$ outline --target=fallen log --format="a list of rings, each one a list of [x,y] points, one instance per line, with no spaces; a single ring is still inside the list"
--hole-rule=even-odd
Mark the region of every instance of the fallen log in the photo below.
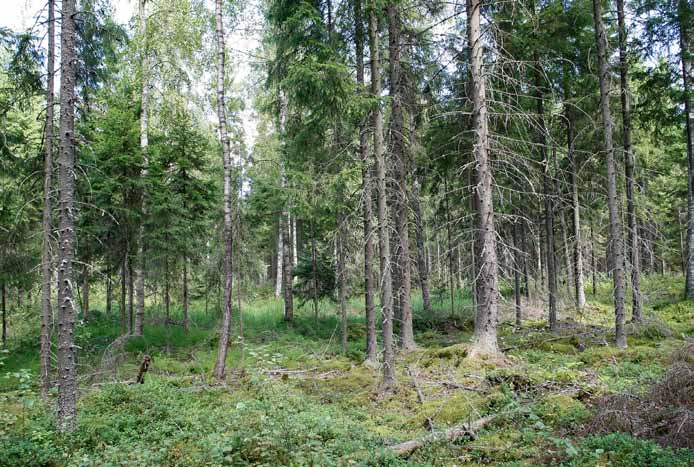
[[[407,441],[390,447],[396,456],[404,456],[408,455],[414,451],[423,447],[428,444],[439,441],[454,441],[464,436],[468,435],[473,439],[475,432],[481,429],[496,419],[506,415],[517,413],[523,411],[523,408],[514,410],[492,414],[442,432],[432,433],[426,436],[420,438]]]

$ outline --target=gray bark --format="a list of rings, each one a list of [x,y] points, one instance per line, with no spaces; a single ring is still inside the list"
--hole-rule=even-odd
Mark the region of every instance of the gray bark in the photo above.
[[[226,358],[230,339],[232,312],[232,298],[233,272],[232,265],[233,243],[232,184],[232,163],[230,139],[227,130],[226,101],[225,94],[225,37],[222,12],[222,0],[216,0],[215,5],[217,52],[217,111],[219,123],[219,133],[224,169],[224,183],[223,206],[224,224],[222,241],[224,246],[223,269],[224,291],[221,326],[218,352],[214,370],[214,376],[219,379],[224,379],[226,368]]]
[[[687,261],[685,285],[685,294],[688,299],[694,298],[694,144],[693,140],[694,134],[694,110],[693,93],[690,87],[694,76],[694,61],[692,57],[693,41],[692,37],[694,33],[690,29],[693,19],[693,8],[689,0],[678,0],[678,17],[681,61],[684,92],[685,124],[687,147],[688,175],[688,210],[687,233]]]
[[[585,306],[586,302],[584,282],[583,261],[583,256],[581,248],[581,231],[580,208],[578,190],[578,166],[576,158],[575,147],[574,122],[572,112],[567,109],[567,128],[568,154],[570,170],[571,195],[573,222],[574,248],[574,293],[577,310],[582,310]]]
[[[139,24],[143,42],[141,51],[142,55],[141,61],[142,73],[140,129],[140,147],[143,153],[144,165],[142,176],[143,181],[147,178],[147,163],[149,116],[149,96],[150,92],[149,73],[149,58],[147,34],[146,0],[139,0]],[[145,306],[145,254],[146,248],[144,230],[144,219],[138,227],[137,240],[137,257],[134,263],[134,270],[136,286],[137,307],[133,334],[140,337],[143,333]],[[146,192],[143,192],[142,205],[143,220],[146,215]]]
[[[74,195],[75,191],[75,137],[74,130],[75,108],[75,70],[76,66],[75,47],[75,0],[63,0],[62,7],[61,51],[60,134],[59,179],[58,280],[58,304],[59,308],[58,323],[57,355],[58,375],[57,419],[59,429],[64,432],[72,432],[75,427],[77,393],[76,374],[76,347],[74,343],[75,315],[74,287],[75,281],[73,266],[75,255]]]
[[[362,192],[363,214],[364,248],[364,290],[366,329],[366,361],[372,364],[377,361],[377,347],[374,293],[373,261],[374,253],[372,220],[373,216],[372,182],[371,177],[372,165],[368,156],[367,128],[368,123],[365,119],[360,122],[359,129],[359,157],[362,163]],[[356,61],[357,67],[357,82],[362,89],[365,83],[364,76],[364,34],[362,6],[362,0],[354,0]]]
[[[641,322],[641,315],[642,301],[640,287],[640,276],[641,272],[637,214],[634,196],[634,181],[635,159],[631,138],[631,112],[630,93],[628,77],[627,34],[625,21],[624,0],[617,0],[619,33],[620,83],[620,95],[622,110],[622,129],[627,207],[628,239],[629,253],[631,261],[632,309],[632,321]]]
[[[468,24],[468,42],[470,50],[471,95],[473,106],[473,151],[476,163],[476,194],[478,203],[476,233],[479,259],[478,272],[476,279],[478,303],[475,318],[475,326],[470,353],[471,357],[482,355],[496,355],[499,351],[497,340],[498,298],[499,293],[498,280],[498,266],[496,246],[496,232],[494,220],[492,168],[490,164],[488,150],[488,115],[485,80],[483,68],[483,44],[480,23],[482,0],[467,0],[466,5]]]
[[[346,217],[342,211],[338,217],[338,260],[337,264],[338,274],[338,291],[340,308],[341,330],[341,339],[342,353],[347,354],[348,337],[347,306],[347,289],[346,266],[346,242],[347,238]]]
[[[48,0],[48,34],[47,81],[44,162],[44,197],[42,233],[42,310],[41,333],[41,362],[40,366],[41,378],[41,390],[43,398],[47,398],[51,386],[50,373],[51,332],[53,324],[53,315],[51,299],[52,262],[51,246],[52,226],[52,205],[51,198],[53,167],[54,106],[55,41],[55,0]]]
[[[383,347],[383,384],[385,388],[392,387],[395,382],[394,369],[393,336],[393,310],[392,283],[390,263],[390,245],[388,225],[386,178],[386,167],[384,155],[383,126],[383,116],[380,104],[373,110],[374,146],[374,155],[376,166],[376,176],[378,195],[378,219],[380,271]],[[381,71],[378,29],[377,5],[375,0],[370,0],[369,19],[369,38],[371,57],[371,93],[373,98],[379,98],[381,94]]]
[[[423,218],[420,199],[420,186],[419,181],[415,180],[412,193],[411,203],[414,214],[415,224],[415,233],[417,249],[416,254],[420,285],[422,296],[424,313],[429,317],[433,316],[433,311],[431,303],[429,285],[429,271],[425,248],[425,234]]]
[[[614,156],[613,127],[609,99],[609,68],[607,60],[607,38],[602,17],[602,6],[600,0],[593,0],[596,42],[598,62],[600,89],[600,103],[604,135],[604,149],[606,156],[609,222],[610,234],[610,252],[612,256],[614,292],[616,346],[620,348],[627,348],[627,341],[624,326],[624,256],[621,219],[618,210],[618,201],[616,167]]]

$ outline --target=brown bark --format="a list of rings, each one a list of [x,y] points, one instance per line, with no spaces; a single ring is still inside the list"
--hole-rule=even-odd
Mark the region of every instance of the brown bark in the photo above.
[[[224,281],[224,300],[222,310],[222,318],[218,352],[214,370],[214,376],[219,379],[225,378],[226,358],[230,339],[232,312],[232,288],[233,274],[232,265],[233,243],[232,184],[232,165],[230,139],[227,132],[225,88],[225,38],[222,11],[222,0],[215,0],[216,35],[217,45],[217,111],[219,123],[219,134],[222,151],[224,170],[224,197],[223,201],[224,221],[223,237],[224,251],[223,267]]]
[[[372,115],[374,132],[374,157],[376,165],[376,176],[378,196],[378,220],[380,271],[383,347],[383,384],[386,389],[395,384],[394,366],[393,339],[393,311],[392,282],[390,264],[390,244],[388,226],[386,178],[386,167],[384,153],[383,128],[383,121],[382,110],[380,104],[374,110]],[[373,98],[378,99],[381,94],[381,70],[378,29],[377,5],[375,0],[370,0],[369,17],[369,38],[371,57],[371,93]]]
[[[74,343],[75,315],[75,306],[73,288],[74,281],[73,266],[75,251],[74,201],[75,187],[75,137],[74,130],[75,108],[75,25],[75,0],[63,0],[62,7],[61,52],[60,134],[59,180],[58,281],[58,304],[59,308],[57,350],[58,379],[57,383],[58,389],[57,408],[58,426],[61,431],[70,432],[74,430],[75,424],[77,394],[76,375],[76,347]]]
[[[607,60],[607,38],[602,17],[602,9],[601,0],[593,0],[596,42],[598,61],[600,89],[600,103],[604,135],[604,150],[606,154],[606,162],[608,197],[607,201],[609,214],[610,240],[610,251],[612,258],[613,271],[616,345],[620,348],[627,348],[627,341],[624,326],[624,264],[621,221],[618,209],[618,201],[616,167],[614,156],[613,127],[609,99],[609,68]]]
[[[41,362],[40,366],[41,378],[41,393],[45,400],[51,387],[50,374],[51,331],[53,324],[53,315],[51,299],[52,261],[51,247],[52,223],[52,205],[51,198],[53,167],[54,108],[55,41],[55,0],[48,0],[48,33],[46,112],[44,158],[44,198],[42,231],[42,311],[41,334]]]
[[[127,279],[127,253],[124,254],[121,264],[121,279],[120,277],[121,285],[121,289],[119,305],[121,322],[121,326],[123,335],[127,334],[129,330],[126,312],[126,301]]]
[[[396,237],[399,284],[398,297],[401,321],[400,332],[400,346],[404,349],[408,350],[416,347],[414,339],[411,304],[411,276],[409,242],[407,188],[407,157],[404,134],[405,134],[403,108],[404,96],[403,87],[402,66],[400,56],[401,50],[400,37],[401,33],[400,14],[398,4],[394,1],[389,1],[387,8],[389,39],[389,48],[391,112],[390,132],[391,144],[391,152],[394,164],[394,173],[396,232]]]
[[[622,130],[624,159],[626,198],[627,202],[628,244],[631,263],[632,307],[632,321],[641,322],[641,315],[642,301],[640,287],[640,276],[641,272],[637,214],[634,196],[634,179],[635,157],[631,139],[631,107],[628,77],[627,34],[625,21],[624,0],[617,0],[619,33],[620,85],[620,96],[622,111]]]
[[[478,209],[476,215],[477,222],[475,235],[477,239],[479,260],[477,279],[477,294],[478,300],[475,318],[475,327],[470,352],[471,357],[482,355],[495,355],[499,353],[497,341],[498,288],[498,265],[496,247],[496,232],[494,220],[492,167],[489,160],[488,145],[488,115],[485,80],[483,68],[483,44],[480,23],[482,0],[467,0],[466,5],[468,24],[468,42],[470,50],[471,95],[473,106],[473,151],[476,163],[476,194],[478,201]]]

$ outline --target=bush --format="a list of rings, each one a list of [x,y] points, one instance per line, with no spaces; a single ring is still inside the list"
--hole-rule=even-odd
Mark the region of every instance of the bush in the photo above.
[[[629,435],[621,433],[614,433],[603,436],[587,437],[580,446],[576,455],[570,460],[560,465],[568,467],[580,467],[594,465],[617,467],[632,467],[636,466],[665,467],[688,466],[694,458],[694,451],[685,449],[675,450],[662,447],[652,441],[636,439]]]

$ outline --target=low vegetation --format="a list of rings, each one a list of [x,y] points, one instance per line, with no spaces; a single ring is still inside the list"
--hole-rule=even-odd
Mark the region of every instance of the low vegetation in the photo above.
[[[550,334],[543,321],[529,321],[517,330],[506,320],[500,326],[500,344],[505,350],[503,361],[471,361],[465,354],[471,324],[460,314],[461,329],[442,326],[447,311],[436,309],[441,318],[423,316],[419,300],[415,300],[417,350],[397,356],[396,387],[392,392],[381,393],[379,370],[362,364],[364,324],[353,302],[349,323],[350,349],[342,356],[338,336],[339,319],[329,302],[322,303],[318,321],[307,306],[289,327],[283,320],[280,301],[259,298],[242,304],[246,335],[243,352],[239,341],[231,344],[228,376],[222,383],[211,377],[217,342],[214,312],[194,305],[190,333],[175,325],[168,334],[154,307],[143,337],[130,339],[111,368],[103,368],[103,354],[118,332],[118,317],[94,311],[88,322],[80,322],[76,339],[81,348],[79,419],[74,433],[60,435],[39,396],[37,332],[32,326],[14,339],[3,357],[0,402],[0,466],[175,465],[179,466],[264,465],[310,466],[315,465],[557,465],[662,466],[691,465],[694,387],[691,332],[694,325],[694,302],[680,301],[675,292],[646,309],[645,324],[630,329],[630,347],[622,352],[612,344],[608,293],[591,300],[582,315],[563,314],[559,331]],[[429,443],[403,457],[395,455],[393,445],[469,423],[491,414],[501,414],[483,428],[454,440]],[[153,358],[144,384],[133,383],[144,354]],[[647,282],[649,289],[662,287],[662,278]]]

